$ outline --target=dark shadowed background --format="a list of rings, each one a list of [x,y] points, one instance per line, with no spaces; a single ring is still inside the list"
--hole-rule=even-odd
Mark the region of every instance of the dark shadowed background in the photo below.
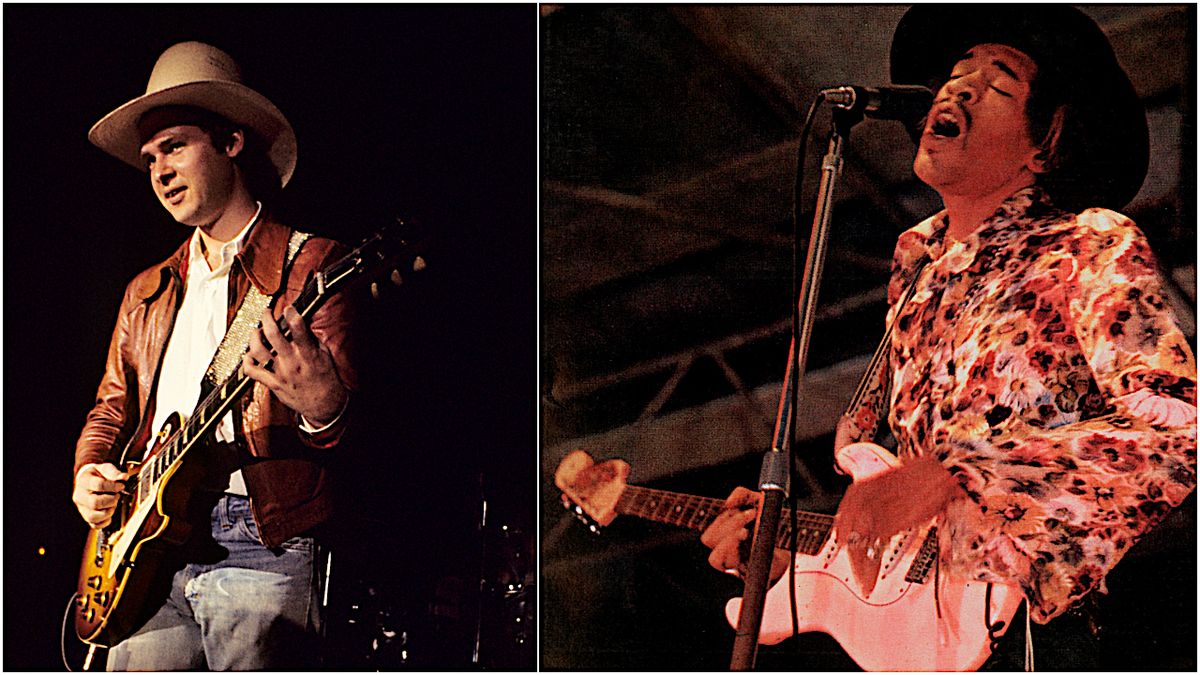
[[[422,221],[435,236],[427,277],[364,309],[364,401],[371,418],[344,472],[347,493],[331,593],[333,651],[326,665],[346,668],[469,667],[478,628],[481,666],[531,666],[532,550],[535,504],[533,457],[535,450],[536,20],[534,7],[132,5],[128,6],[5,6],[4,11],[4,669],[60,669],[59,628],[73,588],[86,529],[70,500],[73,445],[95,392],[124,285],[139,271],[167,257],[189,233],[157,204],[143,175],[90,145],[85,133],[102,115],[143,92],[152,66],[164,48],[183,39],[209,42],[234,55],[252,85],[287,114],[299,138],[298,168],[278,208],[295,225],[351,244],[398,215]],[[481,502],[488,501],[487,527],[478,528]],[[488,593],[476,593],[482,575]]]

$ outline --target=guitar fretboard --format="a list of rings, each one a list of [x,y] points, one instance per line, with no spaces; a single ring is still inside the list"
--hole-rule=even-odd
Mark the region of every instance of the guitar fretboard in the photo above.
[[[617,501],[616,510],[619,514],[631,515],[661,523],[703,531],[725,508],[724,500],[634,486],[627,486]],[[814,555],[820,551],[828,536],[833,524],[833,517],[826,514],[796,511],[796,527],[797,551],[809,555]],[[778,548],[790,549],[792,513],[791,509],[784,509],[776,542]]]

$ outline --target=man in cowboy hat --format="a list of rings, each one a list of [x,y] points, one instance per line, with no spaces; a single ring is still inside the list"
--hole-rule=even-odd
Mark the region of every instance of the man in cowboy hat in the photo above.
[[[200,399],[201,383],[230,324],[247,326],[248,352],[232,338],[230,370],[238,364],[257,383],[252,394],[221,420],[215,433],[222,454],[213,452],[217,503],[211,511],[212,538],[226,550],[218,556],[192,560],[174,575],[169,596],[138,631],[111,650],[108,667],[123,670],[294,668],[313,665],[317,568],[312,531],[331,515],[328,463],[346,430],[350,392],[357,386],[347,331],[350,315],[346,302],[336,295],[311,317],[311,328],[291,307],[307,276],[340,255],[335,241],[298,234],[274,219],[266,202],[290,180],[296,163],[296,138],[286,118],[269,100],[244,84],[238,66],[229,55],[207,44],[187,42],[167,48],[155,65],[145,94],[117,108],[91,128],[89,139],[101,149],[148,174],[154,194],[173,219],[193,229],[191,235],[170,258],[138,275],[127,287],[108,354],[107,367],[76,448],[74,501],[83,518],[94,528],[109,523],[128,474],[116,465],[127,441],[129,458],[138,459],[163,421],[174,412],[190,413]],[[252,312],[247,324],[236,318],[239,308]],[[280,320],[290,331],[286,338],[275,321]]]
[[[899,236],[889,289],[891,340],[862,405],[849,411],[839,426],[835,446],[872,440],[885,419],[896,439],[899,467],[849,487],[834,524],[862,588],[874,586],[884,544],[895,534],[940,516],[940,572],[971,581],[1007,583],[1021,590],[1031,620],[1043,625],[1083,602],[1134,543],[1191,493],[1195,484],[1196,367],[1193,354],[1164,300],[1156,264],[1142,232],[1118,210],[1137,194],[1149,162],[1145,112],[1102,31],[1085,14],[1067,5],[977,6],[924,5],[909,9],[897,28],[890,57],[894,82],[929,86],[937,93],[930,113],[910,130],[919,143],[913,171],[942,196],[945,209]],[[737,489],[726,512],[702,536],[717,570],[736,569],[743,561],[739,550],[756,513],[736,508],[759,499],[749,490]],[[1032,643],[1053,668],[1097,666],[1094,639],[1078,632]],[[997,654],[992,666],[1020,668],[1020,661]],[[773,576],[782,575],[789,558],[778,554]]]

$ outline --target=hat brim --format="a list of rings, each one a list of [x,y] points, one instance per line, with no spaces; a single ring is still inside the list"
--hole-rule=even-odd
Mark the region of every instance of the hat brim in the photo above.
[[[959,5],[927,4],[914,6],[901,18],[892,41],[890,64],[893,83],[916,84],[937,90],[949,75],[950,69],[972,46],[986,43],[1005,44],[1027,53],[1042,69],[1053,69],[1055,80],[1077,120],[1078,137],[1072,145],[1073,156],[1046,178],[1047,189],[1060,207],[1072,210],[1098,206],[1119,210],[1135,197],[1145,178],[1149,161],[1149,136],[1144,107],[1125,71],[1121,68],[1104,33],[1085,13],[1070,5]]]
[[[98,147],[124,162],[144,171],[146,167],[139,157],[143,141],[138,130],[138,123],[145,114],[155,108],[172,105],[186,105],[199,107],[218,114],[236,124],[250,128],[265,142],[267,157],[278,173],[282,187],[288,183],[295,169],[297,152],[296,136],[290,124],[280,111],[265,97],[242,84],[225,81],[195,81],[164,89],[135,98],[108,114],[93,126],[88,134],[89,140]]]

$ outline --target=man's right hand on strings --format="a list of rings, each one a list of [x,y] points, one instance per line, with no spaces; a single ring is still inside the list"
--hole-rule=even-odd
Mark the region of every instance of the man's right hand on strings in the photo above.
[[[83,518],[92,528],[104,527],[111,521],[118,502],[118,495],[124,488],[124,481],[131,475],[121,471],[112,463],[92,463],[82,466],[76,476],[72,498]]]

